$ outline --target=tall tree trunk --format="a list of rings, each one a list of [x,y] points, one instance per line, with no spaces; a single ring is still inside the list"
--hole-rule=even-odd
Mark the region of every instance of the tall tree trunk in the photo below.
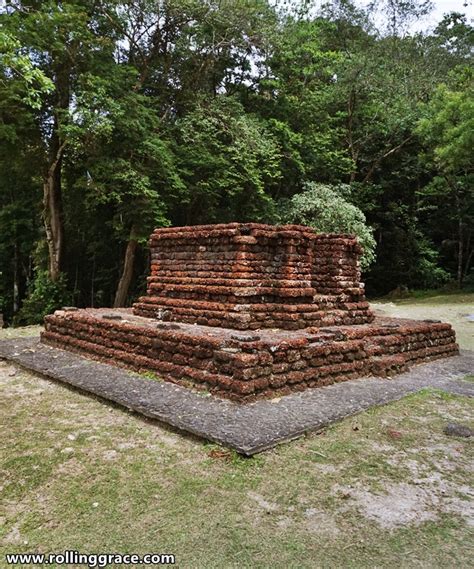
[[[16,314],[19,309],[19,274],[18,243],[15,237],[14,251],[13,266],[13,313]]]
[[[350,177],[349,182],[352,183],[355,181],[357,173],[357,162],[359,151],[355,148],[353,138],[353,125],[354,111],[356,103],[356,94],[354,89],[352,89],[349,96],[348,105],[347,136],[350,154],[353,161],[353,168],[350,173]]]
[[[463,283],[463,228],[462,219],[460,218],[458,222],[458,255],[457,276],[457,280],[459,288],[461,288]]]
[[[60,122],[62,118],[62,113],[67,113],[70,103],[70,87],[71,61],[60,63],[55,70],[55,77],[54,82],[56,95],[53,128],[50,142],[49,161],[43,183],[43,198],[44,208],[43,217],[49,255],[48,264],[49,276],[53,282],[57,282],[60,275],[64,243],[64,223],[61,180],[63,156],[66,140],[61,138],[60,131]]]
[[[456,207],[458,219],[458,253],[457,276],[457,282],[460,289],[463,283],[463,250],[464,246],[463,231],[463,223],[461,207],[461,202],[459,194],[459,189],[456,188]]]
[[[116,308],[125,306],[131,282],[133,275],[133,271],[136,252],[138,246],[136,226],[132,226],[125,254],[124,264],[122,274],[117,289],[114,302],[114,307]]]
[[[60,275],[64,240],[63,212],[61,182],[61,171],[62,159],[65,143],[59,144],[59,141],[54,144],[56,150],[45,177],[43,184],[43,201],[44,207],[43,214],[43,218],[48,248],[48,270],[50,278],[53,282],[57,282]]]
[[[468,275],[471,262],[472,258],[474,254],[474,250],[471,246],[471,239],[472,233],[469,229],[468,235],[465,246],[466,257],[467,257],[465,264],[464,271],[464,278]]]

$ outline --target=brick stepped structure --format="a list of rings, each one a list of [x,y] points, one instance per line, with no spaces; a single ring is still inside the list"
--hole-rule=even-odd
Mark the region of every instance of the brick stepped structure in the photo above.
[[[451,325],[439,322],[375,318],[366,303],[358,265],[360,250],[355,237],[343,235],[319,235],[307,227],[295,226],[276,227],[256,224],[229,224],[155,230],[151,237],[152,267],[146,296],[139,299],[132,309],[64,309],[46,317],[42,341],[53,346],[81,353],[99,360],[124,366],[140,372],[151,371],[167,380],[209,390],[213,393],[243,402],[262,396],[269,396],[369,375],[392,375],[403,371],[413,364],[455,354],[459,351]]]
[[[167,320],[241,329],[279,328],[290,329],[345,324],[360,324],[370,322],[373,316],[365,299],[358,261],[360,246],[354,236],[318,234],[305,226],[289,226],[277,227],[259,224],[235,224],[157,229],[150,238],[151,260],[151,275],[148,279],[147,296],[141,298],[134,306],[134,313],[147,318],[165,314]]]
[[[42,341],[54,346],[83,353],[100,360],[126,366],[137,371],[150,371],[177,382],[203,387],[221,395],[241,400],[253,396],[326,385],[335,382],[372,374],[389,375],[404,371],[412,364],[458,353],[454,333],[449,324],[378,318],[371,324],[328,328],[318,328],[289,332],[281,330],[262,330],[257,333],[246,333],[200,325],[157,323],[151,319],[134,316],[129,309],[113,310],[120,320],[109,320],[109,309],[87,309],[75,312],[58,311],[53,315],[47,316]]]

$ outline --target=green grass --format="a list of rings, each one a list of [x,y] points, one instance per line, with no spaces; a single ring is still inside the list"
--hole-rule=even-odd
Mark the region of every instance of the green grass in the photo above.
[[[29,326],[15,328],[11,327],[2,329],[0,329],[0,339],[6,339],[19,337],[38,336],[43,329],[43,327],[39,325],[33,325]]]
[[[440,305],[457,303],[474,304],[474,290],[472,288],[459,290],[458,289],[450,290],[439,289],[419,290],[410,291],[399,298],[387,296],[371,299],[371,302],[381,303],[386,302],[392,302],[403,305],[407,304],[420,303],[431,305]]]
[[[183,436],[138,416],[24,372],[9,373],[10,366],[0,363],[0,479],[2,485],[0,527],[1,555],[6,552],[61,552],[68,548],[86,552],[164,552],[176,554],[179,568],[214,568],[413,567],[460,567],[469,565],[469,529],[462,505],[467,503],[467,487],[471,482],[472,445],[467,441],[447,438],[442,431],[447,421],[467,422],[472,415],[473,403],[467,399],[429,390],[359,415],[250,459],[209,443]],[[408,510],[423,516],[390,526],[377,516],[386,494],[389,502],[381,509],[389,524],[408,508],[400,496],[411,496]]]
[[[474,350],[474,326],[473,322],[467,319],[467,315],[474,313],[474,294],[465,292],[459,294],[440,295],[421,297],[418,300],[413,298],[401,300],[393,300],[389,302],[374,302],[370,305],[382,315],[420,320],[421,319],[434,319],[450,323],[456,331],[456,339],[462,349]]]
[[[163,380],[162,378],[158,376],[155,372],[149,371],[145,371],[147,372],[141,372],[137,375],[140,375],[141,377],[155,381],[162,382]]]

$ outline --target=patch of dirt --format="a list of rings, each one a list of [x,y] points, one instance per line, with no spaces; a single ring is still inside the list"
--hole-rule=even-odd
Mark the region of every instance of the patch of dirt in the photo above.
[[[410,483],[403,482],[397,483],[380,481],[383,487],[383,491],[373,491],[364,487],[359,482],[352,486],[337,486],[332,490],[336,495],[343,496],[366,518],[377,523],[381,528],[390,529],[406,526],[415,526],[430,520],[436,520],[441,513],[457,514],[463,518],[468,525],[474,525],[474,489],[467,485],[460,485],[445,478],[441,472],[431,472],[428,466],[420,464],[413,460],[407,460],[403,464],[407,466],[414,476]],[[399,461],[394,458],[394,462],[400,466]]]
[[[389,484],[385,486],[386,494],[377,494],[361,488],[347,488],[346,492],[350,495],[350,499],[355,501],[357,509],[368,519],[374,521],[381,527],[385,529],[391,529],[408,525],[418,525],[429,520],[436,520],[437,514],[433,509],[434,505],[431,500],[430,494],[420,487],[415,487],[405,483]]]
[[[448,441],[444,443],[436,443],[412,449],[414,453],[418,453],[422,455],[428,456],[431,462],[435,463],[440,460],[449,461],[451,465],[456,464],[462,464],[464,468],[466,463],[472,465],[472,461],[466,456],[467,444],[460,441],[453,442]]]
[[[374,450],[382,454],[381,459],[391,466],[408,470],[410,476],[401,481],[378,479],[376,489],[368,487],[360,482],[347,486],[336,484],[331,492],[340,498],[345,498],[344,504],[340,504],[339,512],[347,510],[347,506],[354,507],[366,518],[377,523],[381,528],[390,529],[406,526],[415,526],[430,520],[435,520],[443,513],[460,515],[469,526],[474,525],[474,489],[466,480],[474,469],[474,464],[468,453],[469,442],[440,441],[442,433],[435,432],[436,439],[419,447],[411,447],[398,451],[394,446],[375,443],[371,445]],[[453,412],[461,411],[450,401],[449,409]],[[441,401],[439,411],[446,411]]]
[[[30,396],[41,395],[46,391],[53,391],[56,386],[51,382],[39,377],[34,376],[24,371],[20,368],[8,364],[0,360],[0,385],[5,388],[1,398],[16,398],[22,395],[26,395]]]
[[[115,461],[118,457],[119,456],[116,450],[110,449],[112,450],[107,450],[102,453],[102,458],[107,461]]]
[[[125,442],[118,442],[116,446],[120,450],[125,450],[123,451],[131,450],[137,448],[141,447],[140,446],[137,442],[127,441],[123,441]],[[100,437],[92,436],[94,437],[89,437],[88,440],[96,440]]]
[[[259,507],[267,512],[275,512],[280,508],[277,504],[270,502],[266,500],[259,494],[252,491],[247,492],[247,496],[257,503]]]
[[[334,474],[340,471],[344,468],[344,465],[338,465],[338,467],[332,464],[318,463],[314,463],[314,468],[320,472],[326,474]]]
[[[17,544],[21,543],[22,539],[22,537],[18,527],[18,525],[14,525],[6,535],[4,536],[2,541],[7,544]]]
[[[312,533],[322,534],[328,537],[336,537],[340,532],[333,516],[322,510],[315,508],[309,508],[304,511],[306,529]]]
[[[378,453],[393,453],[396,449],[396,447],[392,445],[376,442],[378,441],[371,441],[370,443],[372,450],[373,450]]]
[[[282,529],[288,529],[293,524],[293,520],[291,517],[287,516],[280,516],[277,521],[276,523],[277,527],[278,527]]]
[[[73,456],[70,459],[63,462],[58,465],[55,470],[55,476],[67,476],[65,477],[74,476],[78,476],[84,473],[86,470],[82,461]]]

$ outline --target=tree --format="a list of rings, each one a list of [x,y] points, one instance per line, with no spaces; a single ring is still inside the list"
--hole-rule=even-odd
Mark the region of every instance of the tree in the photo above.
[[[377,242],[377,258],[367,273],[368,292],[382,294],[401,284],[412,287],[435,286],[454,274],[463,282],[472,264],[471,172],[464,138],[470,127],[467,87],[452,70],[470,65],[473,33],[464,16],[454,13],[445,17],[433,33],[407,34],[409,19],[427,10],[426,2],[395,0],[375,2],[378,13],[389,13],[387,28],[369,10],[346,0],[332,2],[316,12],[312,2],[157,0],[12,0],[0,10],[0,265],[0,300],[8,320],[26,303],[23,317],[34,321],[68,294],[77,306],[125,305],[143,290],[148,264],[145,242],[154,226],[245,220],[275,221],[284,204],[312,224],[316,211],[335,231],[356,220],[370,252],[374,245],[362,228],[370,225]]]
[[[474,93],[471,70],[467,69],[458,70],[457,86],[451,88],[444,84],[439,85],[433,98],[424,108],[424,116],[419,122],[417,131],[423,138],[426,149],[425,160],[432,161],[439,174],[419,192],[424,202],[442,208],[440,212],[444,220],[443,226],[448,221],[455,227],[457,246],[457,267],[456,272],[458,285],[462,286],[463,279],[468,274],[474,252],[474,243],[472,243],[472,235],[474,224],[474,166],[472,158],[472,150],[474,146]]]
[[[30,276],[31,253],[34,248],[38,236],[36,230],[37,220],[40,209],[40,197],[32,190],[38,182],[41,165],[42,139],[35,122],[35,111],[41,106],[43,98],[52,91],[52,84],[48,79],[35,65],[29,54],[24,52],[18,39],[13,34],[1,31],[0,36],[0,141],[0,225],[0,308],[6,312],[6,319],[11,318],[19,309],[21,301],[27,290]]]
[[[321,19],[306,21],[289,18],[273,36],[267,59],[261,63],[261,75],[253,93],[245,103],[249,110],[261,114],[267,121],[283,152],[283,169],[281,181],[276,190],[276,197],[288,197],[301,189],[301,185],[305,180],[314,179],[330,183],[342,181],[352,169],[352,160],[343,144],[344,131],[338,94],[339,88],[336,81],[336,72],[344,56],[340,50],[335,49],[325,40],[335,32],[335,25]]]
[[[79,200],[85,199],[89,209],[96,210],[105,207],[108,213],[108,221],[116,240],[126,244],[122,264],[122,270],[115,295],[114,306],[124,306],[128,297],[138,245],[146,241],[153,228],[168,224],[165,200],[182,192],[184,188],[174,164],[174,160],[159,115],[154,107],[154,99],[136,92],[133,87],[136,83],[136,70],[124,66],[113,70],[114,77],[83,76],[80,81],[94,83],[84,88],[74,117],[74,121],[67,130],[70,147],[67,166],[75,171],[75,180],[70,187]]]
[[[306,184],[303,192],[295,195],[282,208],[282,218],[283,222],[301,224],[310,226],[323,233],[347,233],[356,235],[363,250],[361,261],[362,269],[367,270],[375,259],[374,251],[376,245],[372,231],[366,222],[366,218],[361,210],[349,202],[351,189],[348,185],[331,186],[312,182]]]
[[[218,96],[208,101],[200,100],[194,110],[176,122],[176,154],[180,177],[186,187],[186,196],[179,206],[179,212],[175,207],[169,215],[178,223],[206,223],[239,220],[243,221],[269,219],[272,208],[272,200],[268,195],[280,176],[280,151],[275,139],[263,123],[253,116],[246,114],[238,101],[230,97]]]
[[[23,50],[27,51],[40,72],[53,87],[37,106],[37,120],[43,136],[43,161],[41,174],[43,179],[43,219],[48,249],[48,269],[51,280],[55,282],[59,280],[63,262],[65,242],[62,180],[64,159],[68,142],[66,130],[74,114],[77,97],[76,87],[82,73],[86,70],[99,73],[100,65],[107,61],[111,62],[113,44],[101,35],[102,30],[95,2],[87,0],[76,0],[65,2],[49,0],[45,2],[13,2],[7,14],[2,16],[6,30],[14,30]]]
[[[17,38],[11,33],[0,31],[0,65],[2,82],[5,86],[10,81],[15,78],[20,80],[19,82],[24,92],[22,99],[29,106],[37,109],[41,107],[43,97],[54,90],[54,83],[38,68],[37,68],[29,55],[21,53],[21,44]]]

